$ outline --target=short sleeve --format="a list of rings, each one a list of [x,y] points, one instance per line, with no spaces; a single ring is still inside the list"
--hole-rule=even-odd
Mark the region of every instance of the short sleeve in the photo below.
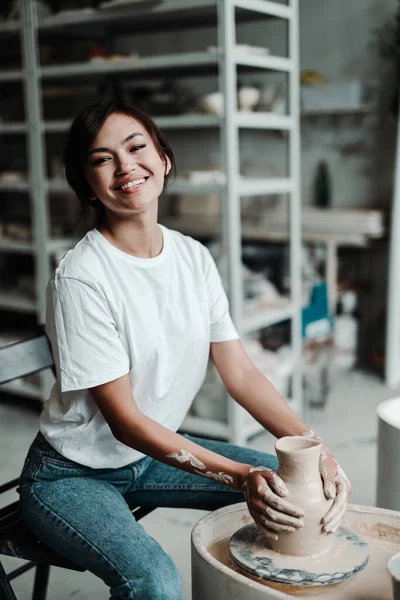
[[[208,249],[206,249],[206,280],[209,305],[210,323],[210,342],[222,342],[240,338],[232,321],[229,310],[229,303],[215,262]]]
[[[109,382],[122,376],[130,371],[129,358],[120,338],[107,300],[97,289],[79,280],[66,277],[58,277],[50,282],[47,291],[46,329],[50,339],[60,382],[62,392],[89,388]]]

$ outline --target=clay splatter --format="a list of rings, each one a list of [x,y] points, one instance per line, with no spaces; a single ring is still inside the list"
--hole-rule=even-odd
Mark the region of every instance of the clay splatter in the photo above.
[[[181,449],[181,456],[177,453],[171,453],[166,456],[169,458],[174,458],[180,463],[184,463],[189,462],[190,465],[199,469],[206,469],[206,467],[201,461],[196,458],[187,450]]]
[[[194,472],[204,477],[216,480],[221,482],[225,484],[228,484],[233,483],[233,478],[229,475],[223,472],[215,473],[208,471],[205,473],[194,469]]]

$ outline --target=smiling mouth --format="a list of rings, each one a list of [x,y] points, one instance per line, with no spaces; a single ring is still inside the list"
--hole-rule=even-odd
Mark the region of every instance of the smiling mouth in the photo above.
[[[148,177],[143,177],[143,178],[132,181],[115,188],[117,190],[125,191],[125,190],[138,188],[142,185],[147,181]]]

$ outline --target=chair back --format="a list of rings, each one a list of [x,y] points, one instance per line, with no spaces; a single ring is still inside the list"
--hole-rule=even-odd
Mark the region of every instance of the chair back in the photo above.
[[[19,378],[50,368],[54,371],[54,362],[50,344],[46,335],[40,335],[40,336],[14,343],[4,347],[0,348],[0,385]]]

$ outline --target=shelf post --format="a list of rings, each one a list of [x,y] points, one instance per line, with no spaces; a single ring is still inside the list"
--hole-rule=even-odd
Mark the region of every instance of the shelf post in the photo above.
[[[241,200],[239,191],[240,175],[239,140],[239,133],[235,117],[237,110],[237,75],[234,51],[236,40],[235,6],[233,0],[221,0],[218,4],[218,45],[221,50],[219,54],[219,68],[220,88],[224,95],[224,115],[221,121],[220,136],[221,160],[226,176],[226,185],[221,197],[221,214],[222,252],[228,256],[227,285],[232,318],[240,334],[241,329],[243,294],[243,288],[241,264]],[[244,428],[243,409],[228,396],[228,419],[230,435],[230,442],[243,446],[247,442]]]
[[[50,275],[50,257],[47,251],[47,245],[49,233],[49,224],[47,194],[47,184],[45,154],[43,139],[43,127],[38,47],[38,29],[36,3],[31,0],[20,0],[21,10],[21,32],[24,91],[25,107],[27,127],[27,142],[29,173],[29,188],[31,212],[31,220],[33,232],[33,247],[35,262],[34,267],[37,322],[42,325],[45,321],[46,288]],[[48,371],[44,371],[40,376],[40,392],[42,400],[48,397],[53,383],[53,375]]]
[[[42,121],[41,98],[39,78],[39,70],[36,3],[31,0],[21,0],[22,38],[22,52],[24,71],[24,93],[27,128],[29,175],[29,190],[31,206],[33,233],[33,243],[35,258],[35,270],[36,298],[38,322],[43,323],[45,318],[46,286],[50,276],[50,265],[47,250],[47,242],[49,229],[48,220],[47,195],[45,160],[45,155],[42,134]]]
[[[290,266],[291,300],[293,307],[293,315],[291,323],[291,340],[295,366],[292,381],[292,397],[293,405],[300,417],[304,414],[303,394],[302,353],[302,306],[301,302],[302,294],[301,259],[301,193],[300,162],[301,158],[300,135],[300,109],[299,64],[298,0],[291,0],[290,6],[293,12],[293,18],[288,21],[289,35],[289,55],[293,62],[293,68],[288,75],[289,79],[290,113],[293,125],[289,135],[289,175],[293,183],[292,190],[289,196],[290,210]]]
[[[400,383],[400,370],[399,366],[400,354],[400,312],[399,308],[400,304],[400,239],[399,235],[400,219],[400,104],[397,128],[397,139],[395,159],[394,193],[393,195],[390,234],[389,257],[388,290],[386,336],[386,342],[385,377],[387,386],[392,389],[398,387]]]

